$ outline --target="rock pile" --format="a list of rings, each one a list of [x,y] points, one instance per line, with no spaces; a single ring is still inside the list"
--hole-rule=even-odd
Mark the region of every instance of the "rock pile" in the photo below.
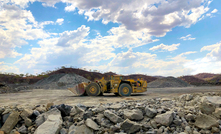
[[[34,84],[34,88],[49,89],[66,89],[82,82],[89,82],[89,80],[83,77],[73,73],[71,74],[67,74],[61,73],[63,74],[55,74],[41,80]]]
[[[80,134],[78,133],[93,134],[123,133],[152,134],[203,134],[220,133],[221,125],[221,93],[208,93],[204,94],[185,94],[173,99],[163,98],[157,98],[146,100],[136,100],[124,101],[115,103],[99,104],[95,106],[85,106],[81,104],[72,107],[64,104],[58,105],[54,105],[53,103],[49,103],[45,106],[43,105],[22,107],[18,105],[1,107],[0,110],[0,134],[41,134],[45,133],[50,134]]]
[[[156,80],[149,83],[148,84],[148,88],[157,88],[172,87],[184,87],[191,86],[191,85],[184,81],[178,78],[170,77],[163,77],[165,78],[160,78]]]

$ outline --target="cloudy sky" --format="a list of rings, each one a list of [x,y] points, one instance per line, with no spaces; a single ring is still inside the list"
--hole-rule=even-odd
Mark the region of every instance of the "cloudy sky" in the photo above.
[[[65,66],[70,66],[95,70],[99,70],[103,72],[112,71],[121,74],[125,74],[140,73],[149,75],[176,76],[195,74],[203,72],[216,73],[221,73],[221,0],[22,0],[0,0],[0,72],[27,73],[34,74],[49,70],[53,70],[58,67]]]

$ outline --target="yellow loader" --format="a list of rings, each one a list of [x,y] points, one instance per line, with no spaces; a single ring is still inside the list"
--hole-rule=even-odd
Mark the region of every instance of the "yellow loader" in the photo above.
[[[130,79],[124,80],[122,75],[114,75],[112,77],[111,75],[111,80],[108,80],[108,81],[103,78],[94,82],[85,83],[85,82],[79,84],[72,88],[68,88],[68,90],[69,90],[73,93],[80,96],[83,95],[96,96],[103,95],[103,93],[114,93],[115,95],[126,96],[130,96],[132,92],[133,93],[139,93],[147,91],[147,82],[141,79],[141,80],[138,79],[137,81]]]

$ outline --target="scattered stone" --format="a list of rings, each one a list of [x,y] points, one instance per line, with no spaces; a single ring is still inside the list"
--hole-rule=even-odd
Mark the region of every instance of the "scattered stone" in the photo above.
[[[37,128],[34,134],[44,134],[42,133],[49,134],[58,134],[61,128],[63,120],[62,122],[62,118],[60,114],[59,116],[58,114],[56,115],[49,115],[46,121]]]
[[[49,103],[47,103],[46,108],[46,110],[50,110],[51,106],[53,106],[55,104],[51,102]]]
[[[71,109],[70,114],[70,116],[75,116],[75,115],[83,112],[85,111],[77,106],[75,106]]]
[[[19,113],[17,111],[13,111],[9,116],[4,124],[1,129],[3,131],[6,133],[10,133],[11,131],[15,126],[19,120]]]
[[[221,108],[216,108],[214,113],[212,114],[219,119],[221,118]]]
[[[33,110],[29,109],[24,109],[22,113],[19,115],[24,119],[29,117],[33,114]]]
[[[154,117],[157,115],[157,110],[152,108],[149,108],[148,105],[145,109],[145,110],[147,117],[153,118]]]
[[[64,128],[63,127],[60,131],[60,134],[68,134],[68,130]]]
[[[211,132],[214,133],[219,133],[220,131],[220,129],[216,127],[212,127]]]
[[[142,111],[137,109],[132,109],[134,110],[124,110],[124,118],[126,119],[127,118],[131,120],[142,120],[143,119],[143,115]]]
[[[142,128],[141,125],[138,124],[138,123],[131,121],[128,119],[127,119],[122,123],[121,128],[123,131],[124,129],[124,132],[128,133],[128,134],[137,132],[138,131]]]
[[[72,133],[69,132],[68,134],[74,134],[74,133],[79,134],[94,134],[93,130],[89,128],[85,125],[80,125],[82,126],[76,126],[75,131],[76,132]]]
[[[85,122],[86,126],[94,130],[99,130],[99,126],[91,119],[87,119]]]
[[[37,126],[39,126],[46,121],[49,115],[61,115],[59,110],[56,108],[54,108],[38,116],[35,122]]]
[[[28,127],[30,127],[32,124],[32,120],[26,117],[24,120],[25,121],[25,125]]]
[[[160,124],[166,126],[168,126],[172,123],[173,119],[173,112],[168,112],[163,114],[157,115],[154,119],[155,121]]]
[[[109,110],[105,110],[104,112],[104,116],[108,118],[110,120],[115,123],[119,123],[123,121],[123,119],[110,111]]]
[[[18,130],[18,132],[24,134],[28,133],[28,128],[25,127],[25,125],[22,125]]]
[[[33,113],[36,117],[40,115],[40,112],[36,110],[34,110]]]
[[[200,114],[200,115],[196,117],[196,119],[195,126],[202,129],[211,129],[213,127],[218,127],[219,125],[218,121],[214,118],[208,115],[202,114]]]

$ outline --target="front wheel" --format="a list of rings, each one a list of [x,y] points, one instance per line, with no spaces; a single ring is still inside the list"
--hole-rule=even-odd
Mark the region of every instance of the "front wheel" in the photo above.
[[[87,95],[92,96],[98,96],[101,92],[101,91],[100,87],[97,83],[93,82],[91,83],[86,87],[86,91]]]
[[[122,96],[130,96],[132,92],[132,89],[130,85],[126,83],[124,83],[120,85],[119,90],[119,95]]]

